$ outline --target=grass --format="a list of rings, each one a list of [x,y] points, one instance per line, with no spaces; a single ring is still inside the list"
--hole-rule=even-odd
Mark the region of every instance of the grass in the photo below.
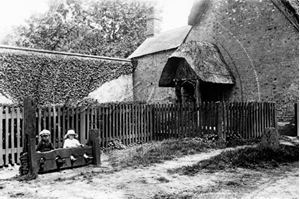
[[[148,166],[155,163],[159,163],[164,161],[173,159],[177,157],[181,157],[186,155],[190,155],[206,151],[210,148],[219,148],[218,144],[210,142],[205,143],[199,138],[185,138],[183,139],[170,139],[162,141],[147,143],[141,145],[128,148],[124,150],[118,150],[120,151],[115,150],[109,153],[110,157],[109,162],[115,167],[120,167],[122,168],[127,167]]]
[[[157,194],[152,198],[155,199],[192,199],[193,197],[193,195],[189,194]]]
[[[22,176],[18,175],[12,179],[15,179],[13,180],[24,181],[28,181],[35,180],[37,177],[37,175],[31,174],[26,174],[28,175],[24,175]]]
[[[54,181],[63,182],[63,181],[72,180],[76,180],[77,178],[77,176],[73,176],[71,177],[59,177],[56,179],[54,179]]]
[[[175,173],[180,173],[186,175],[194,175],[203,170],[210,171],[222,170],[228,168],[238,168],[236,167],[253,169],[268,168],[273,168],[277,167],[281,164],[299,161],[299,148],[297,147],[282,145],[281,144],[279,150],[274,150],[266,148],[256,147],[247,147],[242,149],[227,151],[220,154],[209,159],[201,161],[191,166],[187,166],[175,169],[168,172]]]
[[[72,176],[64,177],[59,177],[53,180],[58,182],[69,181],[75,181],[79,179],[83,180],[92,181],[93,177],[97,176],[97,178],[102,178],[97,174],[101,174],[105,172],[101,171],[93,171],[89,172],[81,172]]]
[[[155,179],[162,183],[168,183],[169,181],[167,178],[163,177],[159,177]]]

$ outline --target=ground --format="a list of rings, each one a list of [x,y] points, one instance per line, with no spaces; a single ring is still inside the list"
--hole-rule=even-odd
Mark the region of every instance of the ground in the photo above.
[[[55,199],[53,198],[88,199],[94,198],[113,199],[147,198],[158,199],[162,199],[216,198],[240,198],[249,199],[260,198],[264,199],[282,198],[289,199],[298,198],[299,192],[299,163],[297,162],[282,165],[274,169],[263,169],[255,170],[236,168],[238,169],[228,169],[215,172],[201,172],[193,176],[182,175],[168,172],[172,169],[187,165],[191,165],[201,160],[206,159],[219,154],[225,150],[233,150],[241,147],[234,147],[236,148],[214,149],[199,154],[189,155],[149,166],[143,167],[117,169],[112,167],[109,162],[106,154],[102,155],[102,163],[101,167],[90,166],[39,175],[36,180],[28,181],[18,181],[13,178],[18,173],[18,166],[8,167],[0,169],[0,198],[26,198],[31,199],[40,198]]]

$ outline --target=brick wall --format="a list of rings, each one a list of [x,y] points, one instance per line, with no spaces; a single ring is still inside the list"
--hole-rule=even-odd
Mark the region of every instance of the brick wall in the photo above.
[[[280,123],[294,120],[294,113],[293,104],[298,101],[299,67],[298,42],[299,44],[298,32],[279,10],[273,4],[270,0],[241,0],[235,1],[215,0],[211,0],[207,9],[204,15],[201,19],[193,28],[186,41],[194,40],[199,41],[208,41],[217,44],[236,79],[236,84],[232,91],[231,100],[238,101],[273,101],[277,103],[278,114]]]
[[[167,62],[168,58],[175,50],[169,50],[154,54],[146,55],[137,59],[136,58],[137,63],[135,63],[136,67],[133,74],[133,89],[134,97],[133,95],[135,101],[146,101],[150,103],[157,102],[175,102],[175,93],[174,88],[166,88],[158,87],[159,79],[161,75],[163,68]]]

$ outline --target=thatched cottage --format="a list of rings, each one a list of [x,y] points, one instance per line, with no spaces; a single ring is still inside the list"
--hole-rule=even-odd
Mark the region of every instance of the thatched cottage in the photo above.
[[[133,82],[133,95],[135,100],[153,102],[182,101],[272,101],[277,103],[279,122],[288,122],[294,119],[294,103],[298,102],[299,66],[299,52],[298,1],[285,0],[195,0],[188,19],[188,25],[174,30],[156,34],[146,39],[141,45],[130,57],[134,65]],[[157,24],[158,18],[152,17]]]

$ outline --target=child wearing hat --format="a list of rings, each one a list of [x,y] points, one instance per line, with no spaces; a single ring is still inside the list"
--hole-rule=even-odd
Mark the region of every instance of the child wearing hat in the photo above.
[[[65,136],[65,141],[63,147],[64,148],[70,148],[84,146],[75,138],[76,136],[76,134],[74,130],[68,130],[66,135]]]
[[[65,136],[65,141],[63,147],[64,148],[70,148],[79,147],[83,147],[82,143],[81,145],[80,142],[75,138],[76,136],[76,134],[74,130],[68,130],[67,134]],[[70,157],[71,161],[76,161],[76,159],[72,154]],[[87,156],[85,153],[84,155],[85,159]]]
[[[49,130],[43,129],[45,130],[42,130],[39,134],[40,138],[41,136],[41,141],[39,142],[37,146],[36,151],[42,152],[54,150],[54,148],[52,144],[49,140],[50,134],[51,134]]]

